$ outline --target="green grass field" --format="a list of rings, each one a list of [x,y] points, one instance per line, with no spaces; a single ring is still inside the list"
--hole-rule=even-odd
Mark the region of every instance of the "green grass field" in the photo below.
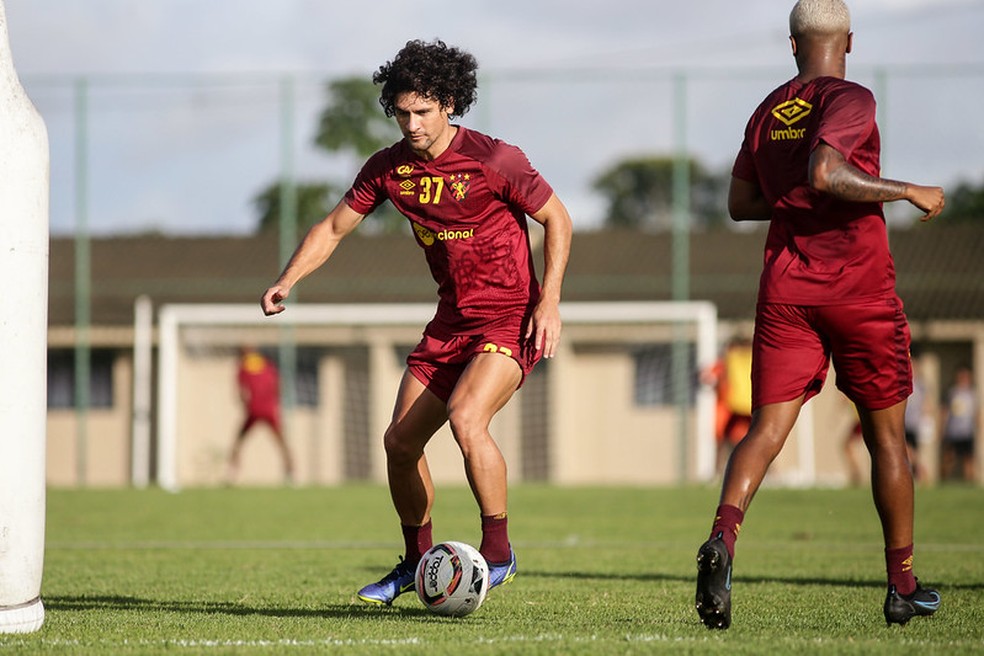
[[[356,600],[355,590],[391,569],[403,547],[386,489],[369,485],[322,489],[238,489],[188,490],[175,495],[159,491],[51,491],[48,499],[47,544],[42,595],[47,611],[44,628],[35,634],[0,636],[0,652],[22,654],[639,654],[659,652],[707,654],[820,653],[984,653],[984,490],[959,486],[917,491],[916,571],[925,583],[939,587],[944,604],[935,617],[914,619],[907,627],[885,627],[881,609],[885,591],[880,531],[867,490],[761,490],[746,520],[736,557],[733,626],[728,632],[712,632],[701,626],[693,609],[695,550],[707,535],[718,491],[710,487],[680,489],[515,487],[511,494],[511,535],[519,560],[519,574],[511,584],[494,590],[477,613],[462,619],[439,618],[426,612],[412,593],[399,598],[392,607],[367,607]],[[465,488],[440,488],[434,513],[435,540],[480,541],[476,506]]]

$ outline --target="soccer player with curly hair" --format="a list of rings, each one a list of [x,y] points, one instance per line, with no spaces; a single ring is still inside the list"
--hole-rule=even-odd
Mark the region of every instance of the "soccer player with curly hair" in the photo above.
[[[489,430],[491,419],[504,407],[540,358],[554,356],[561,331],[559,303],[573,227],[567,209],[519,148],[451,122],[466,113],[477,98],[477,63],[472,55],[442,42],[411,41],[373,75],[373,82],[382,85],[380,102],[387,115],[395,118],[404,139],[370,157],[339,204],[305,236],[278,279],[264,294],[260,305],[267,316],[280,313],[294,285],[325,263],[345,236],[384,201],[389,200],[409,221],[438,287],[438,307],[407,363],[390,424],[383,437],[389,488],[405,541],[405,555],[390,573],[358,591],[360,600],[387,605],[403,593],[414,589],[414,570],[421,557],[432,545],[433,484],[424,450],[432,435],[447,422],[462,454],[466,476],[480,510],[482,533],[480,551],[490,565],[490,588],[510,581],[518,564],[507,535],[507,465]],[[544,226],[544,266],[541,281],[537,279],[529,240],[527,216]]]
[[[756,314],[752,369],[752,418],[750,427],[729,458],[711,534],[697,553],[696,611],[707,627],[725,629],[731,624],[731,577],[735,543],[746,511],[774,458],[779,454],[804,403],[821,390],[831,359],[837,371],[837,386],[857,407],[865,445],[870,453],[873,497],[883,530],[888,589],[883,609],[887,623],[906,624],[913,616],[933,614],[940,604],[938,592],[920,586],[913,575],[913,481],[905,443],[904,412],[912,387],[909,327],[895,290],[895,272],[881,203],[904,199],[924,213],[923,221],[936,217],[944,207],[943,189],[880,178],[880,141],[875,119],[875,102],[870,90],[845,79],[846,57],[853,44],[848,8],[842,0],[799,0],[789,16],[790,41],[799,74],[770,93],[751,116],[733,170],[728,203],[733,220],[770,220]]]

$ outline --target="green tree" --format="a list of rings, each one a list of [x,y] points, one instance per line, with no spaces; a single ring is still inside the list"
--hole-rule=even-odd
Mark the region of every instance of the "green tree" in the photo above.
[[[665,156],[643,156],[620,161],[597,177],[592,186],[608,200],[608,210],[604,222],[606,226],[653,231],[669,230],[672,226],[673,206],[672,198],[674,158]],[[694,227],[709,227],[726,223],[726,197],[728,180],[726,176],[712,174],[697,160],[689,159],[690,188],[690,209]]]
[[[398,140],[401,135],[393,120],[385,116],[378,102],[378,90],[370,80],[362,77],[350,77],[332,81],[327,86],[328,103],[320,116],[317,133],[314,140],[315,145],[331,153],[349,152],[362,159]],[[349,182],[305,181],[295,184],[297,204],[297,221],[299,231],[305,231],[327,214],[348,187]],[[275,231],[279,227],[282,189],[281,181],[275,181],[260,191],[254,199],[259,215],[259,231]],[[406,220],[387,203],[374,211],[366,227],[371,232],[393,232],[406,229]]]
[[[363,159],[398,140],[401,135],[393,120],[385,116],[379,104],[379,91],[370,80],[357,77],[334,80],[328,86],[329,103],[321,115],[315,143],[329,152],[351,151]]]
[[[977,222],[984,225],[984,183],[976,186],[968,182],[961,182],[953,190],[947,194],[946,205],[942,217],[947,223],[962,223]]]
[[[329,205],[334,197],[341,193],[336,186],[329,183],[303,183],[296,185],[295,190],[297,201],[297,223],[300,230],[305,231],[325,217],[330,209]],[[254,203],[260,213],[260,232],[272,232],[278,230],[281,218],[281,200],[282,187],[278,181],[267,187],[254,198]]]

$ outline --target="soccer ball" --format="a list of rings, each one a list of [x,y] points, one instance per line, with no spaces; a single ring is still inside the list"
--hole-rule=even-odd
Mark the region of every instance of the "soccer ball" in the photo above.
[[[449,541],[434,545],[423,556],[417,567],[415,575],[415,586],[418,597],[429,610],[440,615],[460,617],[470,614],[479,608],[485,600],[489,583],[489,569],[484,557],[473,546],[460,542]]]

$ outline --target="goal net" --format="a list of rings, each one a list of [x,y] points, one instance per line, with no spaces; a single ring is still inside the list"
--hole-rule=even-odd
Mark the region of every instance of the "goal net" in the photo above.
[[[222,484],[229,450],[245,416],[236,385],[239,349],[246,344],[256,347],[278,366],[286,437],[295,462],[295,482],[307,485],[325,485],[353,481],[386,481],[381,437],[389,421],[405,362],[435,310],[433,304],[295,304],[276,317],[264,317],[256,305],[164,305],[159,310],[156,431],[135,424],[134,434],[157,444],[133,445],[146,461],[134,467],[156,472],[156,481],[165,488]],[[496,416],[491,431],[508,462],[510,479],[565,484],[663,484],[709,480],[715,472],[714,391],[699,383],[699,371],[712,365],[718,353],[716,308],[708,301],[562,303],[563,333],[557,356],[540,362],[508,405]],[[242,484],[274,484],[282,480],[280,456],[265,426],[257,425],[244,443],[239,474]],[[460,456],[446,425],[428,445],[428,460],[435,480],[464,482]],[[139,412],[149,424],[151,412]]]

